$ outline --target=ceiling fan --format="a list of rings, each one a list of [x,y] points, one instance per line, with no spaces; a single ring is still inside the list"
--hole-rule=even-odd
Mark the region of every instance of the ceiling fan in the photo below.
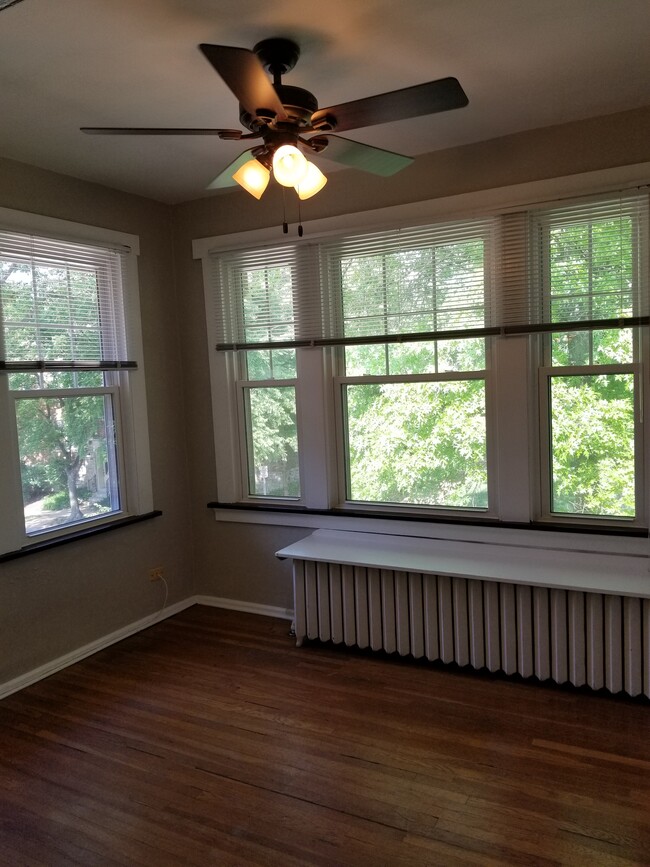
[[[249,131],[215,128],[179,128],[83,127],[82,131],[89,134],[145,135],[214,135],[225,140],[261,140],[260,144],[245,150],[213,180],[208,189],[232,186],[238,183],[259,200],[266,187],[272,170],[276,180],[284,186],[293,186],[302,200],[308,198],[324,187],[326,179],[321,171],[304,156],[324,153],[328,159],[381,176],[390,176],[411,164],[413,158],[348,139],[334,133],[455,109],[467,105],[468,99],[457,79],[450,77],[325,108],[319,108],[315,96],[305,89],[283,84],[282,77],[294,67],[300,55],[299,46],[289,38],[270,38],[257,43],[252,50],[229,46],[202,44],[198,47],[240,102],[240,123]]]

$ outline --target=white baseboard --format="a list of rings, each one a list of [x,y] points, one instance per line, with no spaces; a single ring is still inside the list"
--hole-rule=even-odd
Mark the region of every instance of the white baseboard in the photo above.
[[[12,680],[0,685],[0,700],[20,690],[109,646],[181,611],[195,604],[194,596],[170,606],[159,612],[141,619],[103,637],[53,660]]]
[[[279,607],[211,596],[192,596],[166,608],[162,611],[144,618],[53,660],[12,680],[0,685],[0,700],[117,642],[147,628],[196,604],[227,609],[288,620],[293,620],[293,611]]]
[[[289,620],[293,619],[293,610],[279,607],[249,602],[227,598],[208,596],[195,596],[194,600],[196,604],[238,611]]]

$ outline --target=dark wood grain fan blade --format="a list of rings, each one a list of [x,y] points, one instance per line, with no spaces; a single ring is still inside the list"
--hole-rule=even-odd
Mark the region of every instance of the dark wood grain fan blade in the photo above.
[[[405,168],[413,162],[413,158],[334,135],[327,135],[328,145],[322,152],[322,156],[345,165],[363,170],[370,173],[386,177],[394,174]]]
[[[215,128],[141,128],[119,127],[85,127],[80,130],[86,134],[95,135],[188,135],[214,135],[223,138],[237,140],[242,136],[242,130],[235,130]]]
[[[312,117],[312,124],[317,127],[319,122],[332,117],[335,121],[335,128],[337,132],[401,120],[467,106],[468,98],[456,78],[446,78],[317,110]]]
[[[282,120],[288,118],[283,105],[257,56],[248,49],[220,45],[200,44],[201,51],[237,98],[246,111],[254,117],[268,114]]]

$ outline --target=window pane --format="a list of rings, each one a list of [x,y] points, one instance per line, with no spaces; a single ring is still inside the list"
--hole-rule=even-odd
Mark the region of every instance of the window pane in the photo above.
[[[25,397],[16,400],[16,409],[26,532],[30,534],[67,525],[120,510],[112,402],[110,395],[97,396],[44,397]]]
[[[345,336],[351,336],[426,332],[454,328],[480,327],[484,325],[484,243],[480,238],[456,243],[427,245],[408,250],[341,258],[340,273]]]
[[[632,297],[633,275],[633,220],[629,218],[588,220],[551,228],[549,238],[550,289],[553,321],[593,319],[631,315],[633,311]]]
[[[21,360],[39,358],[50,360],[71,359],[98,360],[102,358],[101,334],[102,326],[100,315],[97,270],[58,266],[36,265],[32,268],[29,264],[5,260],[0,263],[0,282],[5,333],[6,355],[9,360]]]
[[[633,374],[602,374],[583,376],[555,376],[550,379],[551,419],[552,509],[556,513],[597,515],[615,517],[635,517],[634,380]]]
[[[633,329],[611,329],[588,331],[578,331],[555,333],[551,334],[551,365],[556,366],[575,366],[597,364],[617,364],[632,363],[634,359],[634,334]]]
[[[249,494],[256,496],[279,497],[300,497],[296,413],[295,388],[287,386],[274,387],[258,387],[245,389],[249,478]]]
[[[247,379],[252,380],[285,379],[294,379],[296,375],[296,354],[294,349],[287,348],[275,350],[254,350],[246,351]]]
[[[265,268],[245,270],[240,273],[243,308],[245,340],[249,342],[265,342],[271,340],[291,340],[294,336],[294,321],[292,271],[290,266],[281,266],[273,268]]]
[[[458,372],[474,370],[483,370],[485,366],[485,341],[482,337],[468,339],[432,341],[416,341],[399,344],[374,344],[359,346],[350,346],[345,348],[346,376],[368,376],[432,374],[440,372]]]
[[[486,368],[485,353],[486,342],[484,338],[469,338],[456,340],[446,340],[438,342],[438,372],[460,372],[474,370],[482,370]]]
[[[394,383],[346,385],[344,395],[347,411],[348,494],[350,500],[387,503],[406,503],[487,509],[486,431],[485,418],[485,384],[483,380],[455,382]]]
[[[345,370],[347,376],[382,376],[388,374],[387,344],[370,344],[369,345],[345,346]]]
[[[19,373],[9,374],[9,390],[55,389],[80,388],[97,388],[105,385],[105,374],[101,371],[81,371],[77,372],[61,371],[48,371],[40,373]]]

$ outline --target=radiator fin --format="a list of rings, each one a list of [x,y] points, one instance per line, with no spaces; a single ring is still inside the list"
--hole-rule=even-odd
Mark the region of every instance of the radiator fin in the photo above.
[[[646,599],[427,574],[328,563],[294,560],[293,568],[296,639],[299,645],[305,637],[394,653],[512,674],[600,689],[650,697],[650,599]]]

